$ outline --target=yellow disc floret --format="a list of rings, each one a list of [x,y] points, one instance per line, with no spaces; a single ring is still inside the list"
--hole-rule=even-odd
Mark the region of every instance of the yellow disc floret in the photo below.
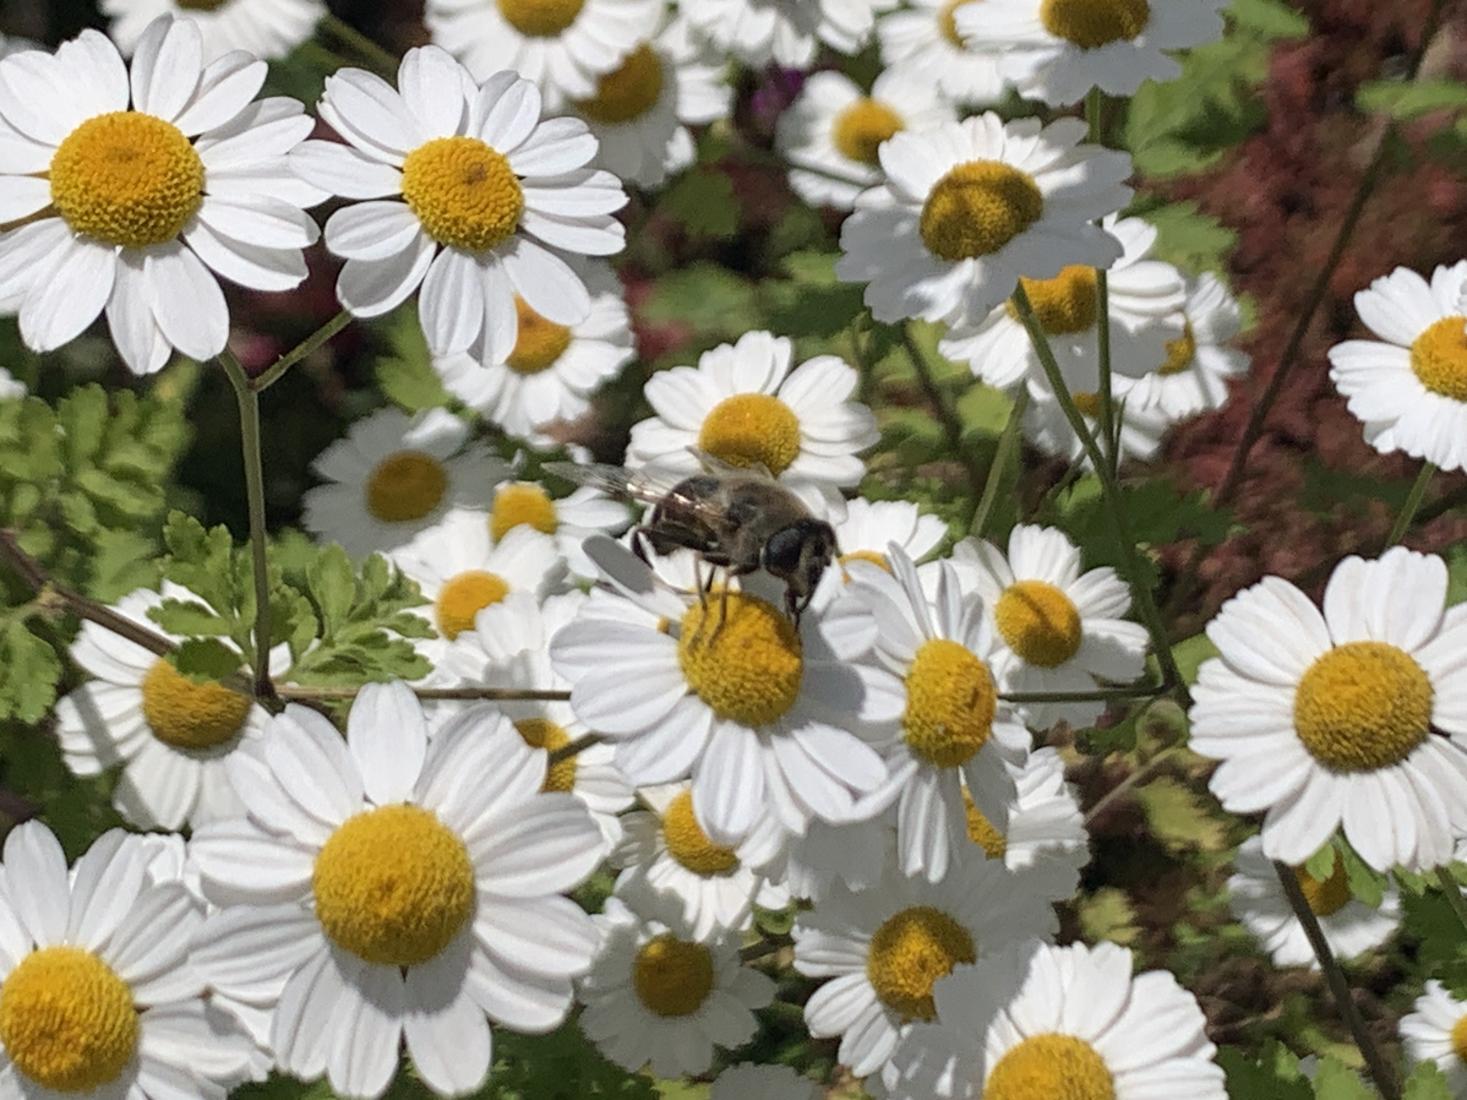
[[[503,486],[496,491],[493,502],[490,521],[491,534],[496,543],[517,526],[527,526],[545,534],[554,534],[559,527],[554,503],[542,487],[533,483],[514,483]]]
[[[1003,1055],[991,1072],[983,1091],[983,1100],[1115,1100],[1117,1095],[1114,1077],[1100,1054],[1088,1043],[1074,1036],[1050,1033],[1026,1038]]]
[[[60,1092],[90,1092],[115,1081],[135,1055],[141,1030],[130,988],[107,964],[87,950],[71,946],[54,946],[40,949],[24,957],[0,987],[0,1045],[21,1073],[44,1088]]]
[[[1023,278],[1019,280],[1025,291],[1042,328],[1049,335],[1068,335],[1086,331],[1095,325],[1098,315],[1098,283],[1095,268],[1081,265],[1066,265],[1055,278],[1040,280]],[[1010,302],[1007,307],[1010,316],[1017,318],[1017,312]]]
[[[1424,330],[1411,344],[1410,359],[1412,369],[1424,387],[1432,392],[1459,402],[1467,402],[1467,317],[1452,316],[1437,321]]]
[[[428,810],[412,805],[396,804],[362,812],[340,825],[325,842],[316,858],[313,875],[316,914],[325,933],[335,944],[370,962],[396,966],[413,966],[430,960],[450,942],[472,915],[475,895],[473,867],[463,841]]]
[[[993,678],[986,664],[959,643],[945,639],[932,639],[921,645],[906,675],[907,706],[902,719],[906,742],[914,754],[937,767],[953,767],[963,764],[981,749],[991,734],[997,699]]]
[[[1075,603],[1056,586],[1040,580],[1021,580],[1006,588],[995,604],[994,613],[997,629],[1010,648],[1027,663],[1048,668],[1056,667],[1071,659],[1079,649],[1083,638],[1081,617]]]
[[[794,412],[778,397],[757,393],[735,394],[723,400],[708,413],[701,428],[698,445],[700,449],[729,464],[744,468],[760,463],[776,476],[784,472],[799,456],[801,441],[800,423]]]
[[[939,29],[943,38],[954,47],[961,49],[965,48],[965,44],[958,30],[956,20],[956,10],[971,0],[946,0],[937,16]]]
[[[1117,41],[1134,40],[1146,29],[1150,19],[1150,6],[1147,0],[1041,0],[1040,20],[1050,33],[1086,49],[1095,49]]]
[[[881,925],[871,939],[867,963],[867,973],[878,998],[885,1006],[907,1020],[931,1020],[936,1016],[932,991],[936,982],[950,973],[958,964],[975,962],[976,954],[973,936],[950,915],[934,907],[920,906],[902,910]]]
[[[649,1011],[664,1017],[683,1017],[697,1012],[712,991],[714,982],[713,960],[709,949],[701,944],[680,940],[670,934],[664,934],[650,940],[639,949],[633,965],[633,985],[638,997]]]
[[[204,166],[193,146],[176,126],[143,112],[123,111],[96,116],[80,124],[62,142],[51,161],[49,177],[52,202],[71,230],[115,246],[138,248],[165,243],[177,237],[203,202]]]
[[[487,251],[509,238],[516,229],[525,204],[521,184],[504,156],[479,139],[466,136],[436,138],[409,152],[403,163],[402,194],[430,237],[439,243],[473,253]]]
[[[383,522],[408,522],[421,519],[433,512],[442,501],[448,487],[448,474],[443,464],[431,455],[418,451],[406,450],[393,453],[379,462],[366,481],[366,504],[369,514]]]
[[[656,105],[662,92],[664,77],[661,59],[649,44],[644,43],[629,54],[619,67],[599,77],[594,97],[575,104],[582,114],[595,121],[607,124],[621,124],[642,117]]]
[[[965,789],[963,793],[968,836],[972,842],[982,848],[988,858],[1001,861],[1005,858],[1007,850],[1007,839],[977,807],[970,793]]]
[[[1315,879],[1303,866],[1294,869],[1296,880],[1312,912],[1317,916],[1324,917],[1332,915],[1344,907],[1350,900],[1351,896],[1344,861],[1336,857],[1332,873],[1324,880]]]
[[[516,721],[514,725],[524,741],[533,748],[546,749],[550,754],[571,744],[571,737],[560,725],[543,718],[528,718]],[[577,757],[571,756],[549,765],[542,790],[548,792],[569,792],[573,790],[577,773]]]
[[[194,681],[183,675],[166,659],[159,658],[142,679],[142,710],[152,734],[159,740],[176,748],[202,750],[222,744],[238,735],[250,712],[251,698],[219,683]]]
[[[882,143],[904,128],[904,122],[900,115],[886,104],[874,99],[863,97],[848,106],[834,119],[832,141],[837,151],[849,159],[871,166],[878,164],[878,150]]]
[[[711,595],[706,605],[694,603],[683,616],[678,643],[679,662],[689,686],[718,716],[751,727],[766,725],[779,719],[791,708],[798,697],[803,671],[801,638],[788,618],[770,603],[750,595],[729,592]]]
[[[1460,1060],[1467,1061],[1467,1013],[1458,1018],[1452,1029],[1450,1037],[1452,1049]]]
[[[678,863],[695,874],[705,877],[727,876],[739,868],[739,860],[734,850],[712,843],[696,820],[690,791],[684,791],[674,798],[662,816],[661,824],[664,841],[668,852]]]
[[[434,606],[436,622],[441,635],[450,640],[457,638],[459,634],[472,629],[478,612],[503,600],[509,594],[509,584],[497,574],[484,570],[470,570],[455,575],[442,586]]]
[[[516,373],[523,375],[535,375],[548,369],[557,363],[572,342],[571,328],[548,320],[530,307],[520,296],[515,295],[515,305],[518,324],[516,342],[506,361],[507,366]]]
[[[1045,203],[1041,192],[1032,177],[1002,162],[981,160],[958,164],[935,184],[921,211],[919,229],[927,251],[952,262],[996,253],[1041,217]]]
[[[1177,374],[1189,369],[1194,363],[1197,348],[1194,330],[1189,322],[1184,322],[1183,333],[1176,339],[1166,342],[1165,347],[1166,359],[1158,370],[1159,374],[1166,376]]]
[[[584,0],[498,0],[499,12],[508,23],[522,34],[531,37],[554,37],[567,28],[576,20],[584,4]]]
[[[1331,649],[1313,663],[1300,680],[1294,700],[1294,723],[1301,742],[1316,760],[1336,772],[1363,772],[1389,767],[1405,759],[1429,734],[1434,694],[1431,681],[1417,662],[1402,650],[1385,642],[1351,642]]]
[[[1072,398],[1077,408],[1084,416],[1093,420],[1100,416],[1101,408],[1101,400],[1099,394],[1093,391],[1077,391],[1072,394]]]

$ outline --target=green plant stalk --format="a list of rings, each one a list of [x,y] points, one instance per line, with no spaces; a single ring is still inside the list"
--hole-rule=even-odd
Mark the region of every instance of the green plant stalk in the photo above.
[[[321,18],[320,27],[354,50],[360,58],[379,71],[382,76],[395,77],[399,66],[399,59],[370,38],[337,16],[327,13]]]
[[[1051,347],[1021,282],[1015,289],[1012,300],[1062,411],[1090,461],[1100,484],[1106,512],[1110,519],[1138,614],[1150,636],[1153,650],[1168,689],[1176,691],[1182,705],[1190,705],[1190,694],[1174,658],[1164,624],[1150,589],[1143,583],[1136,543],[1115,473],[1109,467],[1101,450],[1067,388]]]
[[[1099,424],[1103,449],[1112,474],[1118,469],[1118,440],[1112,381],[1112,355],[1108,292],[1108,273],[1103,269],[1095,268],[1097,317]],[[1086,113],[1090,143],[1104,145],[1104,94],[1098,87],[1091,89],[1086,98]]]
[[[259,402],[258,392],[251,387],[249,378],[235,356],[226,347],[218,357],[235,391],[239,410],[249,521],[249,538],[251,549],[255,598],[255,651],[253,664],[255,693],[261,700],[274,698],[274,688],[270,678],[271,622],[270,593]]]
[[[1020,452],[1020,429],[1030,398],[1027,385],[1022,385],[1013,401],[1008,419],[997,442],[993,459],[988,471],[982,494],[970,527],[971,534],[982,537],[993,512],[1007,469]]]
[[[1463,929],[1467,934],[1467,898],[1463,897],[1461,884],[1455,879],[1446,866],[1436,868],[1435,876],[1440,887]]]
[[[1408,496],[1387,537],[1386,548],[1392,547],[1400,542],[1411,525],[1423,501],[1437,468],[1432,462],[1425,462],[1410,490]]]
[[[274,384],[294,365],[309,356],[343,330],[353,319],[352,313],[343,309],[294,348],[284,354],[272,365],[249,382],[250,388],[257,392],[262,392]]]

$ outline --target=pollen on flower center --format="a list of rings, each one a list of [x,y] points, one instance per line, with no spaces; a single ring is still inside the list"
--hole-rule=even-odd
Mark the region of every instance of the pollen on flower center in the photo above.
[[[1467,402],[1467,317],[1451,316],[1434,322],[1413,341],[1410,351],[1410,360],[1413,371],[1424,387],[1433,392],[1460,402]]]
[[[938,13],[937,19],[940,33],[947,42],[960,49],[965,48],[965,44],[957,29],[956,16],[957,9],[971,0],[947,0]]]
[[[558,528],[558,520],[554,504],[543,488],[535,483],[516,483],[503,486],[496,491],[493,502],[489,528],[496,543],[516,527],[523,525],[546,534],[554,534]]]
[[[1459,1059],[1467,1062],[1467,1013],[1457,1019],[1452,1029],[1450,1037],[1452,1049]]]
[[[996,253],[1041,217],[1045,201],[1032,177],[999,161],[979,160],[958,164],[935,184],[924,205],[919,221],[920,234],[928,251],[950,262]]]
[[[701,944],[680,940],[670,934],[663,934],[650,940],[639,949],[633,965],[633,985],[638,997],[649,1011],[663,1017],[681,1017],[691,1015],[700,1008],[713,990],[714,968],[710,950]]]
[[[220,745],[235,737],[243,727],[250,711],[251,701],[247,696],[216,682],[197,682],[180,673],[167,659],[159,658],[149,669],[141,683],[143,715],[153,735],[159,740],[175,748],[201,750]]]
[[[87,950],[71,946],[51,946],[27,954],[0,986],[0,1045],[21,1073],[45,1088],[59,1092],[90,1092],[117,1079],[135,1054],[141,1029],[129,986],[104,962]]]
[[[1307,751],[1328,768],[1340,772],[1363,772],[1389,767],[1405,759],[1429,734],[1434,694],[1430,678],[1410,655],[1390,644],[1370,641],[1346,643],[1330,650],[1316,660],[1300,679],[1294,702],[1294,723],[1299,737]]]
[[[528,718],[515,721],[513,725],[527,745],[533,748],[545,749],[550,754],[572,743],[570,736],[560,725],[543,718]],[[574,789],[577,772],[577,757],[572,756],[549,765],[542,790],[546,792],[570,792]]]
[[[803,671],[802,646],[798,633],[790,620],[771,604],[754,596],[729,592],[725,604],[723,592],[710,595],[706,606],[695,602],[683,616],[678,641],[678,659],[689,686],[720,717],[751,727],[766,725],[780,718],[792,707],[799,693]]]
[[[1087,331],[1095,325],[1098,315],[1098,283],[1095,268],[1082,265],[1066,265],[1055,278],[1038,280],[1021,277],[1020,282],[1029,298],[1041,326],[1046,333],[1052,335],[1067,335]],[[1010,316],[1017,319],[1017,312],[1011,302],[1006,306]]]
[[[791,409],[777,397],[759,393],[742,393],[725,398],[707,414],[701,427],[698,445],[700,449],[729,464],[744,468],[759,462],[777,477],[799,457],[801,441],[799,420]]]
[[[1054,585],[1038,580],[1021,580],[1006,588],[995,604],[994,613],[997,629],[1010,648],[1027,663],[1047,668],[1056,667],[1071,659],[1082,643],[1081,617],[1074,602]]]
[[[1176,339],[1166,342],[1165,347],[1166,359],[1158,370],[1161,375],[1168,376],[1180,373],[1188,369],[1193,365],[1197,349],[1194,331],[1189,321],[1184,323],[1182,335]]]
[[[1350,901],[1351,895],[1343,860],[1336,858],[1332,872],[1325,880],[1317,880],[1302,866],[1294,868],[1296,880],[1312,912],[1318,917],[1327,917],[1339,911]]]
[[[989,859],[1004,860],[1007,852],[1007,839],[977,807],[970,793],[965,789],[963,793],[968,836],[972,842],[982,848]]]
[[[986,664],[959,643],[946,639],[932,639],[922,644],[906,674],[907,705],[902,719],[906,743],[917,756],[939,767],[954,767],[966,762],[983,747],[991,733],[997,698],[993,678]]]
[[[532,37],[549,37],[557,35],[573,23],[583,7],[584,0],[497,0],[500,13],[507,22],[522,34]]]
[[[521,375],[536,375],[555,365],[571,343],[572,333],[570,328],[546,319],[527,304],[519,295],[514,298],[518,324],[516,342],[506,361],[508,368]]]
[[[523,189],[505,157],[480,139],[465,136],[435,138],[410,152],[403,163],[402,192],[405,200],[430,237],[441,244],[474,253],[487,251],[510,237],[517,227],[524,207]]]
[[[474,911],[474,870],[463,841],[428,810],[410,804],[395,804],[361,812],[340,825],[323,844],[314,864],[313,885],[317,918],[328,937],[337,945],[368,961],[386,965],[413,966],[431,959],[453,939]]]
[[[434,605],[435,617],[439,632],[444,637],[452,641],[465,631],[472,630],[478,612],[503,600],[509,594],[510,586],[501,576],[485,570],[470,570],[455,575],[442,586]]]
[[[1113,1075],[1100,1054],[1087,1042],[1069,1035],[1047,1033],[1025,1039],[1005,1053],[991,1071],[983,1093],[984,1100],[1115,1100],[1117,1094]]]
[[[862,97],[844,109],[834,120],[831,142],[841,154],[851,160],[873,166],[879,163],[878,150],[882,143],[905,128],[903,118],[888,105],[872,98]]]
[[[367,509],[372,516],[383,522],[408,522],[421,519],[432,513],[441,502],[448,488],[448,474],[442,463],[431,455],[419,451],[405,450],[391,454],[379,462],[367,479],[366,487]]]
[[[696,820],[691,791],[684,791],[674,798],[662,816],[661,825],[664,841],[670,855],[681,865],[695,874],[705,877],[718,877],[730,875],[739,868],[739,860],[734,850],[712,843]]]
[[[958,964],[975,962],[976,954],[974,941],[969,931],[946,913],[929,905],[904,909],[880,925],[871,940],[867,962],[867,973],[878,998],[888,1008],[907,1020],[932,1020],[936,1014],[932,991],[936,982],[950,973]]]
[[[579,111],[593,120],[607,124],[625,123],[646,115],[657,103],[662,92],[664,80],[662,61],[655,50],[646,42],[628,54],[619,67],[599,77],[594,96],[576,104]]]
[[[1134,40],[1147,28],[1151,13],[1148,0],[1043,0],[1040,10],[1040,20],[1050,33],[1086,49],[1095,49],[1116,41]]]

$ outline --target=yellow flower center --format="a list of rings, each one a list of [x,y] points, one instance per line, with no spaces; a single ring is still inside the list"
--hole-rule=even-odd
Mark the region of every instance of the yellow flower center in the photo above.
[[[182,749],[207,749],[227,742],[239,733],[250,712],[251,700],[243,694],[216,682],[197,682],[180,673],[168,660],[160,659],[154,662],[142,681],[142,710],[152,734],[165,744]]]
[[[1410,351],[1411,367],[1421,383],[1430,391],[1460,402],[1467,402],[1467,317],[1451,316],[1434,322],[1413,341]]]
[[[938,25],[942,37],[953,46],[961,49],[965,48],[965,44],[957,29],[956,18],[956,10],[971,0],[948,0],[938,12]]]
[[[633,986],[644,1006],[656,1015],[667,1017],[682,1017],[691,1015],[699,1009],[712,991],[714,983],[714,968],[710,951],[704,945],[680,940],[670,934],[663,934],[648,941],[637,953],[633,967]]]
[[[436,138],[409,152],[403,164],[402,194],[430,237],[444,245],[475,253],[489,250],[512,236],[525,206],[521,185],[504,156],[479,139],[466,136]]]
[[[834,121],[832,139],[835,148],[848,159],[872,166],[878,164],[878,150],[881,144],[905,128],[902,117],[886,104],[871,98],[861,98],[842,111]]]
[[[377,520],[388,523],[416,521],[429,515],[439,506],[448,488],[448,475],[444,466],[437,458],[422,452],[409,450],[392,453],[377,464],[368,478],[366,486],[367,510]]]
[[[906,675],[907,704],[903,719],[905,739],[914,754],[941,768],[962,765],[981,749],[990,735],[996,708],[996,689],[988,666],[959,643],[945,639],[932,639],[920,646]]]
[[[1150,19],[1150,6],[1147,0],[1041,0],[1040,13],[1041,22],[1051,34],[1069,41],[1085,49],[1095,49],[1116,41],[1133,40],[1145,30]]]
[[[543,718],[529,718],[516,721],[514,725],[524,741],[532,748],[544,749],[551,754],[571,743],[570,735],[559,725]],[[570,793],[574,788],[577,771],[577,758],[572,756],[549,765],[542,791]]]
[[[668,851],[679,864],[696,874],[705,877],[719,877],[731,874],[738,869],[739,861],[734,850],[711,842],[696,820],[690,791],[684,791],[672,801],[662,816],[661,824],[664,841]]]
[[[535,375],[552,367],[566,351],[572,339],[572,332],[570,328],[548,320],[534,310],[516,294],[515,303],[518,325],[516,342],[506,361],[510,369],[521,375]]]
[[[1343,644],[1320,656],[1301,678],[1294,700],[1294,722],[1300,740],[1312,756],[1336,772],[1363,772],[1389,767],[1405,759],[1429,734],[1434,694],[1430,679],[1410,655],[1390,644],[1368,641]]]
[[[1310,908],[1316,916],[1325,917],[1336,913],[1348,903],[1351,897],[1344,862],[1337,858],[1332,873],[1323,881],[1316,879],[1302,866],[1294,868],[1294,874]]]
[[[1049,1033],[1027,1038],[1009,1050],[993,1068],[984,1087],[983,1100],[1115,1100],[1117,1094],[1114,1079],[1103,1058],[1090,1044],[1073,1036]]]
[[[661,59],[649,44],[644,43],[629,54],[619,67],[599,77],[594,97],[577,103],[580,112],[595,121],[608,124],[626,123],[644,115],[656,105],[663,87],[664,77]]]
[[[770,603],[750,595],[729,592],[726,599],[725,618],[723,593],[713,593],[706,604],[694,603],[683,616],[678,643],[679,662],[689,686],[718,716],[753,728],[777,721],[792,707],[799,693],[803,671],[802,646],[798,633],[789,619]]]
[[[554,503],[542,487],[533,483],[514,483],[500,488],[495,494],[490,521],[491,536],[497,542],[517,526],[525,525],[545,534],[554,534],[559,527]]]
[[[966,815],[967,830],[970,840],[983,849],[988,858],[1001,861],[1006,857],[1007,847],[1007,839],[977,807],[970,793],[965,789],[963,793]]]
[[[924,204],[918,228],[928,251],[950,262],[973,258],[997,252],[1041,217],[1045,200],[1032,177],[998,161],[978,160],[959,164],[938,181]]]
[[[470,570],[455,575],[443,585],[435,602],[435,616],[440,635],[452,641],[462,633],[473,629],[476,615],[486,607],[499,603],[507,596],[510,590],[509,584],[497,574],[483,570]]]
[[[1460,1060],[1467,1061],[1467,1014],[1465,1014],[1456,1021],[1451,1032],[1451,1044],[1454,1052]]]
[[[1020,280],[1043,330],[1049,335],[1067,335],[1086,331],[1095,325],[1098,315],[1098,287],[1095,269],[1081,265],[1066,265],[1054,279],[1036,280],[1021,277]],[[1006,306],[1010,316],[1017,320],[1017,312],[1011,302]]]
[[[929,905],[904,909],[881,925],[871,939],[867,963],[867,973],[878,998],[885,1006],[905,1019],[932,1020],[936,1015],[932,991],[936,982],[950,973],[958,964],[975,962],[976,952],[972,934],[946,913]]]
[[[337,945],[370,962],[396,966],[413,966],[430,960],[450,942],[472,915],[475,897],[474,869],[462,840],[426,809],[406,804],[396,804],[361,812],[340,825],[324,843],[314,863],[313,884],[317,917],[329,938]]]
[[[1183,372],[1192,366],[1196,353],[1196,343],[1194,331],[1189,321],[1184,323],[1183,332],[1181,336],[1165,344],[1166,359],[1157,372],[1165,377]]]
[[[203,163],[189,140],[174,125],[142,112],[123,111],[96,116],[82,123],[63,140],[51,162],[49,176],[52,203],[71,229],[111,245],[138,248],[161,244],[176,238],[202,203],[205,175]]]
[[[497,0],[500,13],[507,22],[522,34],[531,37],[551,37],[557,35],[573,23],[583,7],[584,0]]]
[[[1038,580],[1021,580],[1008,587],[996,602],[994,612],[997,629],[1010,648],[1027,663],[1052,669],[1071,659],[1082,643],[1081,617],[1075,604],[1057,586]]]
[[[1099,394],[1093,391],[1077,391],[1072,394],[1072,398],[1080,412],[1086,417],[1093,419],[1100,417],[1101,403]]]
[[[700,449],[729,464],[743,468],[760,463],[776,476],[784,472],[799,456],[801,440],[800,423],[792,410],[780,399],[766,394],[746,393],[725,398],[709,412],[701,428],[698,445]]]
[[[139,1038],[139,1023],[129,986],[106,964],[89,951],[74,946],[51,946],[27,954],[0,986],[0,1044],[22,1074],[48,1089],[63,1092],[90,1092],[115,1080],[135,1055]]]

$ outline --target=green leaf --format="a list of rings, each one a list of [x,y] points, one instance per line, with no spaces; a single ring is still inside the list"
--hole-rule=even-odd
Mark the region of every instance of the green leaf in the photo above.
[[[1301,1072],[1297,1057],[1275,1040],[1265,1044],[1259,1060],[1251,1059],[1237,1048],[1225,1047],[1219,1050],[1216,1060],[1225,1073],[1228,1095],[1232,1100],[1310,1100],[1314,1091]]]
[[[1314,1081],[1314,1095],[1317,1100],[1377,1100],[1377,1095],[1355,1070],[1330,1055],[1320,1060]]]
[[[1193,848],[1211,852],[1221,851],[1228,846],[1228,830],[1226,821],[1206,803],[1200,795],[1171,777],[1163,776],[1140,788],[1135,794],[1145,813],[1153,835],[1170,848]]]
[[[1156,228],[1158,234],[1153,256],[1194,272],[1206,270],[1223,270],[1226,265],[1226,257],[1236,245],[1237,234],[1190,202],[1178,202],[1147,209],[1143,215],[1144,219]]]
[[[1467,83],[1441,79],[1409,82],[1391,81],[1368,82],[1360,86],[1356,99],[1357,105],[1362,111],[1384,113],[1396,119],[1409,119],[1432,111],[1467,107]]]
[[[1299,38],[1309,34],[1310,26],[1307,18],[1292,6],[1279,0],[1234,0],[1228,11],[1237,26],[1253,31],[1268,39]]]
[[[1426,1061],[1416,1065],[1405,1082],[1402,1100],[1454,1100],[1448,1079],[1433,1061]]]
[[[31,632],[22,621],[12,620],[0,636],[0,717],[12,717],[28,723],[39,722],[55,703],[62,665],[52,646]]]
[[[1323,882],[1329,879],[1333,874],[1339,853],[1333,840],[1314,853],[1305,863],[1304,868],[1307,874],[1317,881]]]
[[[1342,838],[1338,840],[1339,854],[1345,868],[1347,882],[1351,893],[1357,899],[1373,908],[1381,906],[1388,883],[1387,877],[1373,870],[1363,861],[1348,842]]]
[[[334,543],[326,547],[308,569],[308,581],[311,593],[320,609],[327,636],[345,622],[354,602],[356,587],[352,565],[344,549]]]
[[[241,666],[240,653],[216,638],[190,638],[183,641],[171,659],[178,671],[191,679],[202,682],[215,682],[227,679],[239,673]]]
[[[1125,892],[1115,887],[1104,887],[1080,899],[1077,904],[1077,916],[1086,942],[1108,940],[1123,945],[1134,943],[1142,931],[1136,924],[1137,915],[1134,907]]]
[[[1189,685],[1195,685],[1201,665],[1207,660],[1219,656],[1219,652],[1204,633],[1198,633],[1172,646],[1172,654],[1185,682]]]
[[[704,167],[688,172],[675,181],[663,192],[657,207],[658,211],[678,221],[693,240],[731,238],[740,230],[741,206],[729,175],[712,168]]]
[[[743,276],[710,263],[695,263],[665,274],[658,279],[639,312],[645,323],[685,326],[704,339],[736,338],[751,329],[760,327],[760,313],[754,285]]]
[[[411,412],[448,405],[450,398],[431,362],[431,358],[415,309],[406,309],[395,312],[388,330],[388,338],[395,354],[378,359],[375,370],[376,381],[386,397],[405,410]]]
[[[161,604],[148,610],[148,616],[165,631],[177,635],[224,636],[230,633],[230,624],[211,609],[197,601],[172,599],[165,599]]]

